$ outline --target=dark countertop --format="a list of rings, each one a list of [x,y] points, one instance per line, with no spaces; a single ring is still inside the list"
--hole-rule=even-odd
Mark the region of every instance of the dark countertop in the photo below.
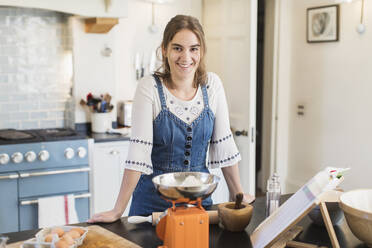
[[[95,133],[91,132],[91,124],[89,123],[78,123],[76,124],[75,125],[75,131],[79,134],[85,136],[85,137],[94,139],[95,144],[96,143],[108,142],[117,141],[129,141],[130,139],[130,135],[122,135],[119,131],[115,133],[115,129],[113,133]],[[113,123],[113,128],[119,130],[125,126],[118,126],[117,123]]]
[[[95,143],[109,142],[118,141],[129,141],[130,137],[129,135],[116,134],[108,133],[90,133],[87,135],[91,138],[93,138]]]
[[[258,225],[264,220],[265,212],[265,197],[260,197],[253,203],[254,209],[253,215],[250,223],[244,232],[239,232],[235,233],[226,231],[222,229],[217,225],[210,225],[210,247],[219,248],[233,247],[236,248],[243,248],[252,247],[249,236]],[[109,230],[143,247],[156,247],[162,244],[161,240],[157,238],[155,228],[150,223],[134,224],[127,223],[127,216],[113,223],[107,224],[99,224],[100,226]],[[312,223],[310,219],[306,216],[297,224],[304,228],[304,231],[300,234],[296,240],[310,243],[322,246],[332,247],[326,228],[318,226]],[[367,245],[358,240],[351,232],[344,218],[340,224],[334,227],[341,248],[368,248]],[[32,230],[28,231],[4,234],[10,238],[9,243],[24,240],[33,237],[38,230]],[[85,223],[81,223],[80,226],[87,226],[90,224]],[[288,199],[289,195],[281,197],[284,200]],[[213,207],[215,210],[216,206]]]
[[[130,136],[128,135],[123,135],[119,133],[93,133],[89,131],[78,131],[77,130],[78,134],[85,136],[85,137],[94,139],[94,142],[97,143],[107,142],[124,141],[128,141],[130,140]]]

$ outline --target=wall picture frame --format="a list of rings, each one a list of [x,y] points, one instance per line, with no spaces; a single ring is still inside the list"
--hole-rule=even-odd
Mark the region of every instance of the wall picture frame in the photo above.
[[[334,42],[339,40],[339,5],[328,5],[326,6],[312,7],[307,9],[307,43],[326,42]]]

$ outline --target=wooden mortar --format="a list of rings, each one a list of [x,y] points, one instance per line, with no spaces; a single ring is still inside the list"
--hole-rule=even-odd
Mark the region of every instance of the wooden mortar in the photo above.
[[[218,205],[218,214],[220,222],[226,230],[233,232],[243,231],[249,223],[251,219],[253,211],[253,206],[247,203],[243,202],[242,203],[243,195],[244,194],[240,193],[236,195],[236,202],[229,202],[223,203]]]

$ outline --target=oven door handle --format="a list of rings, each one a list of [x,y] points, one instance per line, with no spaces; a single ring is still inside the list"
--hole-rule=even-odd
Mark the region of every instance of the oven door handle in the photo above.
[[[61,174],[74,173],[81,172],[85,172],[90,171],[90,168],[88,167],[83,167],[85,168],[69,169],[64,170],[46,171],[39,172],[25,173],[20,173],[20,177],[23,178],[30,177],[43,176]]]
[[[13,179],[18,179],[19,177],[19,175],[17,174],[10,174],[6,175],[0,175],[0,180]]]
[[[38,204],[38,200],[23,200],[25,201],[20,201],[20,205],[25,205]],[[90,198],[91,196],[91,194],[90,193],[86,193],[84,194],[80,194],[74,195],[75,200],[76,199],[83,198]]]

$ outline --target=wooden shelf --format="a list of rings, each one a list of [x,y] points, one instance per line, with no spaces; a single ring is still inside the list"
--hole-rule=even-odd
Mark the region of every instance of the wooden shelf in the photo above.
[[[100,18],[96,17],[98,18],[91,18],[85,19],[85,31],[88,33],[108,33],[112,28],[114,26],[119,23],[118,18]]]

